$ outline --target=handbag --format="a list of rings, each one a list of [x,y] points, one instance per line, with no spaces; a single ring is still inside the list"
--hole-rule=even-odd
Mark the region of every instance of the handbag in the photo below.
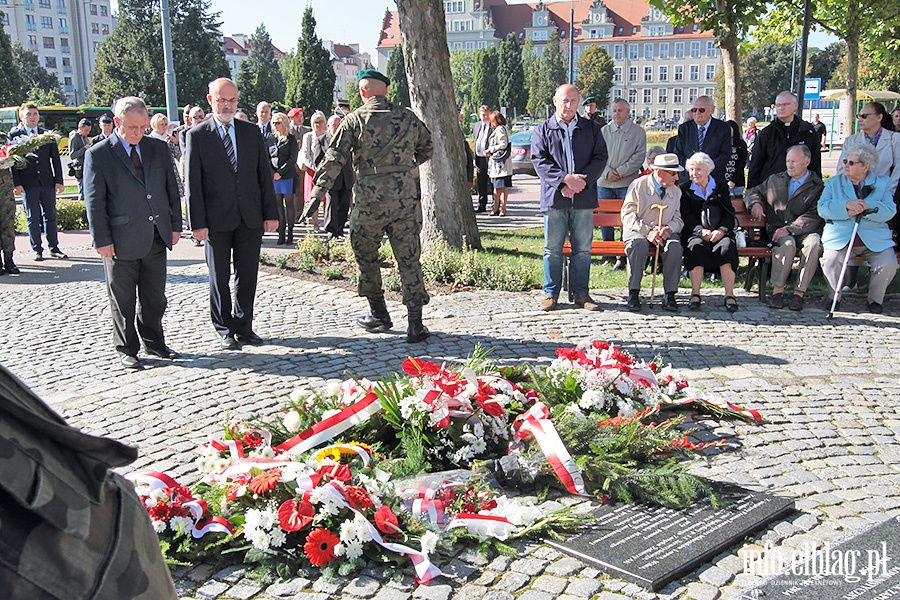
[[[510,156],[511,152],[511,144],[506,144],[508,145],[504,148],[492,153],[490,156],[491,159],[500,162],[504,161]]]

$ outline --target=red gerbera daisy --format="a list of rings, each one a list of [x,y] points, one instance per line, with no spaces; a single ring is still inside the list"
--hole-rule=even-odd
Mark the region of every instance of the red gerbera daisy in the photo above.
[[[265,493],[274,489],[281,479],[282,473],[280,469],[271,469],[251,479],[247,487],[254,493],[260,495]]]
[[[334,548],[340,541],[338,536],[326,529],[322,528],[318,528],[310,532],[303,547],[307,558],[313,566],[322,566],[328,563],[335,558]]]
[[[364,487],[350,485],[352,486],[345,486],[342,490],[343,495],[350,505],[357,510],[366,510],[373,507],[373,503],[368,493]]]
[[[279,507],[278,514],[279,524],[285,531],[290,532],[297,531],[305,527],[310,524],[315,513],[315,510],[312,504],[306,500],[301,500],[294,498],[286,501]]]

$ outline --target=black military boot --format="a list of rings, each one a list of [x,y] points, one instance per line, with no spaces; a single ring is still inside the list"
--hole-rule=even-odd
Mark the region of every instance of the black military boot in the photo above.
[[[4,252],[4,269],[6,273],[13,274],[20,274],[20,271],[13,261],[13,252]]]
[[[389,330],[393,325],[389,315],[383,294],[375,297],[369,297],[368,301],[370,308],[370,314],[357,318],[356,322],[365,329],[373,332]]]
[[[431,335],[429,331],[422,322],[422,305],[417,306],[408,306],[408,316],[407,343],[415,343],[423,341]]]

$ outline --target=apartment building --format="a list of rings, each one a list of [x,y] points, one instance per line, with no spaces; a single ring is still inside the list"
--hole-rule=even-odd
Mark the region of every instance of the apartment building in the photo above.
[[[636,117],[680,118],[683,112],[700,95],[714,95],[716,73],[721,67],[721,55],[716,38],[712,33],[699,30],[698,26],[676,27],[668,22],[662,12],[641,0],[580,0],[507,5],[506,0],[444,0],[448,49],[471,51],[481,48],[496,47],[512,32],[522,45],[530,37],[537,55],[542,53],[551,32],[558,32],[564,56],[568,57],[569,39],[573,36],[575,75],[580,54],[592,44],[600,44],[614,61],[614,81],[610,101],[621,96],[630,102]],[[392,51],[400,42],[399,20],[396,12],[388,11],[385,16],[377,52],[378,68],[384,68]]]
[[[85,104],[95,64],[97,45],[110,34],[115,25],[109,0],[0,0],[0,11],[3,11],[2,25],[13,42],[20,41],[26,48],[36,51],[41,64],[58,77],[69,105]]]
[[[251,47],[250,36],[245,34],[234,34],[231,36],[223,36],[220,40],[221,46],[231,73],[231,78],[236,80],[241,63],[248,57]],[[285,53],[273,45],[273,52],[276,59],[282,57]]]
[[[360,53],[359,44],[339,44],[325,39],[322,44],[331,54],[332,64],[336,77],[334,91],[335,102],[342,103],[346,102],[348,88],[351,84],[355,86],[357,72],[364,69],[366,64],[370,64],[371,58],[368,53]]]

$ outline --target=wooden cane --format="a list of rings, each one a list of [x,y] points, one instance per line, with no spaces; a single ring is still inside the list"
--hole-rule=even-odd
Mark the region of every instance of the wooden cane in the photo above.
[[[657,274],[660,249],[660,245],[656,244],[655,256],[654,258],[653,273],[651,289],[651,295],[649,305],[651,308],[653,305],[655,293],[655,285]],[[653,204],[650,209],[658,209],[659,211],[658,231],[661,231],[664,210],[668,208],[668,205],[657,204]]]

